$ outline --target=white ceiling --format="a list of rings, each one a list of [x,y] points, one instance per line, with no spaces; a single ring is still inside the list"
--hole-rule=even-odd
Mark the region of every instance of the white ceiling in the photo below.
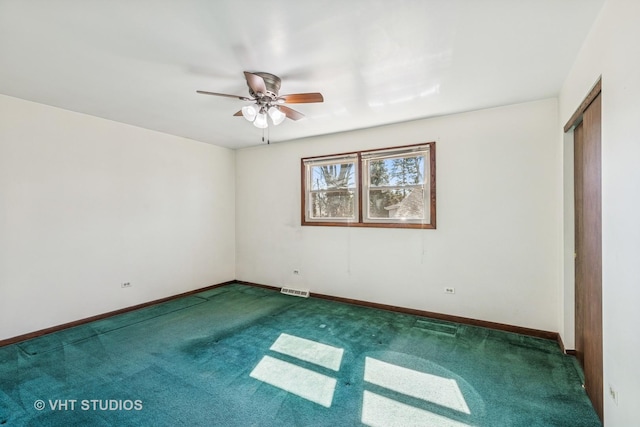
[[[263,71],[279,75],[283,81],[280,93],[322,92],[325,103],[289,105],[307,116],[269,129],[271,143],[556,96],[604,0],[239,0],[0,0],[0,93],[230,148],[260,145],[262,132],[234,113],[248,103],[238,100],[196,94],[196,89],[248,96],[243,71]]]

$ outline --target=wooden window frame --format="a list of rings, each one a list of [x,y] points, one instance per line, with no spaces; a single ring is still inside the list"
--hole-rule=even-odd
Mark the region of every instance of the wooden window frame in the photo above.
[[[356,227],[387,228],[432,229],[436,229],[436,157],[435,142],[424,143],[342,153],[302,158],[300,163],[301,167],[301,226],[307,226]],[[398,220],[386,222],[379,220],[374,221],[364,220],[363,204],[367,198],[364,193],[369,187],[363,183],[363,156],[369,156],[376,153],[410,151],[423,147],[427,149],[429,153],[425,156],[429,166],[428,175],[428,181],[422,186],[429,191],[426,207],[429,211],[429,220],[409,222]],[[307,200],[309,192],[307,185],[307,163],[317,161],[346,158],[356,155],[356,189],[357,195],[356,200],[355,219],[341,221],[321,220],[307,220]]]

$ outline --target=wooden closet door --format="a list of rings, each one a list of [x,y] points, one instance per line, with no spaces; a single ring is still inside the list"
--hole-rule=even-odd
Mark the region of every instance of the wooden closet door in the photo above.
[[[602,342],[602,265],[601,196],[601,97],[599,94],[584,112],[582,122],[574,129],[575,231],[576,261],[575,266],[575,306],[576,354],[583,367],[585,375],[585,388],[599,416],[603,420],[603,373]]]

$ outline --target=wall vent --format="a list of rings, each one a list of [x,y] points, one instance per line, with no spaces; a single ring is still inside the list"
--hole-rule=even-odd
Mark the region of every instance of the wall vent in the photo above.
[[[307,298],[310,294],[309,290],[301,289],[296,289],[292,288],[282,287],[281,289],[281,293],[296,296]]]

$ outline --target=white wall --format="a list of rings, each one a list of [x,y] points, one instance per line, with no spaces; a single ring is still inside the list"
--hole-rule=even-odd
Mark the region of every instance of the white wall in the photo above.
[[[638,362],[640,339],[638,328],[640,321],[640,74],[639,24],[640,2],[633,0],[607,0],[565,83],[560,96],[560,122],[564,125],[598,77],[602,75],[602,171],[603,289],[604,380],[605,392],[605,424],[611,426],[623,426],[640,425],[640,415],[636,406],[640,399],[640,368]],[[609,384],[618,391],[618,405],[614,403],[608,392]]]
[[[238,151],[236,162],[236,211],[237,279],[275,286],[290,285],[306,287],[314,292],[552,331],[559,331],[562,272],[562,149],[557,136],[558,120],[556,99],[541,101],[303,140],[262,146]],[[300,157],[418,143],[436,140],[437,206],[437,230],[352,228],[300,226]],[[446,295],[443,287],[456,287],[456,295]],[[292,275],[294,269],[300,269],[300,276]]]
[[[234,151],[0,95],[0,339],[6,338],[233,279],[235,275],[234,197]],[[133,288],[121,289],[120,282],[132,282]]]

